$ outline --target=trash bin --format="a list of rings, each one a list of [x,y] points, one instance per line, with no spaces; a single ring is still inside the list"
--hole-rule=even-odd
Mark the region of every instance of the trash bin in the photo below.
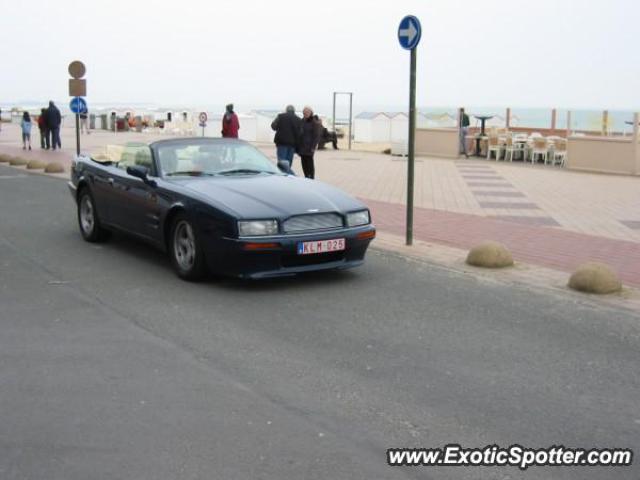
[[[100,116],[101,122],[101,126],[100,124],[101,129],[108,130],[108,127],[107,114],[101,114]]]
[[[94,129],[96,128],[95,123],[96,125],[96,115],[94,114],[90,114],[89,117],[89,129]]]

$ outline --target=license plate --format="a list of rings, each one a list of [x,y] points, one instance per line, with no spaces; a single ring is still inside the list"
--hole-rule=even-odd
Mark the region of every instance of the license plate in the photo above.
[[[299,255],[316,254],[337,251],[345,250],[345,238],[338,238],[340,239],[335,239],[298,243],[297,248],[297,252]]]

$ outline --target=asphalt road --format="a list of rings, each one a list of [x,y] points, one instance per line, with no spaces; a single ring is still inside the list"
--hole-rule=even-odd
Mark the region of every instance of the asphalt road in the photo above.
[[[372,250],[365,266],[357,270],[262,282],[215,279],[199,284],[184,283],[173,274],[167,259],[145,245],[118,235],[100,246],[83,242],[77,229],[74,205],[63,181],[0,166],[0,478],[57,480],[116,479],[519,479],[639,479],[639,458],[632,467],[538,467],[522,472],[512,467],[387,467],[387,447],[440,447],[453,442],[468,447],[520,444],[524,446],[617,447],[640,450],[640,317],[634,312],[601,307],[566,296],[485,281],[431,265]]]

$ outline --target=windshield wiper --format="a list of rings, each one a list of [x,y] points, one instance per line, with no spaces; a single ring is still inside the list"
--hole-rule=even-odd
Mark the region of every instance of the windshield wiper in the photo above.
[[[166,176],[213,176],[214,174],[212,173],[200,171],[192,170],[194,171],[180,171],[167,173]]]
[[[237,174],[257,174],[262,173],[273,174],[274,172],[262,170],[249,169],[245,168],[238,168],[236,169],[232,169],[220,171],[215,174],[220,175]]]

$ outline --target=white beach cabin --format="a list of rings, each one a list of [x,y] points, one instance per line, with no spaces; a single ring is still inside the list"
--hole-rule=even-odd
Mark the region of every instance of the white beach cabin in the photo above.
[[[387,113],[383,112],[362,112],[355,117],[354,122],[354,140],[357,142],[382,143],[388,143],[391,139],[391,119]]]

